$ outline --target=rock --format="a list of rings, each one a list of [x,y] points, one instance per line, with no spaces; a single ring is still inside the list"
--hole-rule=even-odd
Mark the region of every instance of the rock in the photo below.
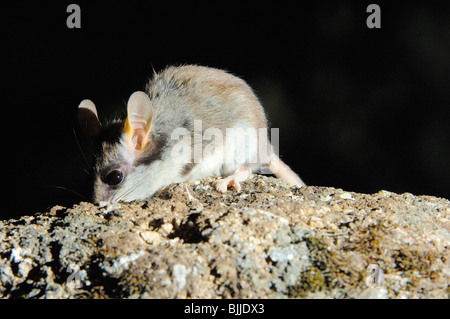
[[[69,207],[55,206],[48,212],[0,222],[0,298],[308,298],[450,298],[450,202],[446,199],[381,191],[375,194],[361,194],[328,187],[289,187],[281,181],[270,177],[254,175],[243,185],[242,193],[219,194],[211,185],[213,177],[200,182],[170,185],[149,200],[100,206],[85,202]],[[377,287],[371,282],[372,269],[379,269],[385,275]]]

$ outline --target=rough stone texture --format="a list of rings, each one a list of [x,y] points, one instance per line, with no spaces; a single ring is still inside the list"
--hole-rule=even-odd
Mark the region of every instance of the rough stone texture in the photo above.
[[[0,222],[0,298],[287,298],[450,298],[450,202],[446,199],[381,191],[373,195],[362,194],[326,187],[289,188],[281,181],[273,178],[253,175],[243,186],[242,193],[218,194],[211,185],[212,178],[200,182],[171,185],[149,200],[103,206],[83,202],[70,208],[55,206],[49,212]],[[369,264],[379,264],[386,279],[380,287],[371,288],[366,281],[370,274]]]

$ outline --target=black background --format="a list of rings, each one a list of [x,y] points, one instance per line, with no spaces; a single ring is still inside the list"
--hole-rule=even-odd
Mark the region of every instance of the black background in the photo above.
[[[70,205],[83,199],[88,194],[87,165],[77,145],[76,109],[81,99],[90,98],[96,103],[101,119],[111,118],[117,110],[124,109],[130,93],[143,89],[150,75],[170,64],[198,64],[225,69],[243,78],[252,86],[267,111],[271,126],[280,129],[280,155],[310,185],[330,186],[358,192],[371,193],[383,189],[400,193],[407,192],[450,198],[450,86],[450,11],[447,2],[377,1],[381,8],[381,29],[369,29],[366,25],[368,1],[322,1],[300,2],[294,6],[279,2],[256,2],[249,4],[226,2],[173,2],[162,5],[154,1],[76,2],[81,8],[81,29],[69,29],[66,25],[68,1],[40,2],[11,2],[2,5],[3,94],[3,184],[2,219],[46,210],[54,204]],[[85,150],[85,139],[77,133],[81,147]]]

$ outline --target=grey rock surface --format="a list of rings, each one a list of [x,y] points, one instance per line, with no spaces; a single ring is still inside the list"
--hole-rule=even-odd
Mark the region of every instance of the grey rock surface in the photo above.
[[[211,185],[213,178],[191,183],[170,185],[149,200],[102,206],[82,202],[72,207],[55,206],[50,211],[0,222],[0,298],[338,298],[450,298],[450,202],[446,199],[381,191],[375,194],[361,194],[328,187],[289,187],[281,181],[270,177],[253,175],[243,186],[242,193],[219,194]],[[379,270],[379,285],[374,284],[373,266]]]

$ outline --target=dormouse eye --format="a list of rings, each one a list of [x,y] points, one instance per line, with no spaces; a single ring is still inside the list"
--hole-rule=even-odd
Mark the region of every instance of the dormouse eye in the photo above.
[[[107,174],[105,181],[108,185],[115,186],[119,184],[123,181],[123,175],[122,171],[118,170],[114,170],[110,172]]]

